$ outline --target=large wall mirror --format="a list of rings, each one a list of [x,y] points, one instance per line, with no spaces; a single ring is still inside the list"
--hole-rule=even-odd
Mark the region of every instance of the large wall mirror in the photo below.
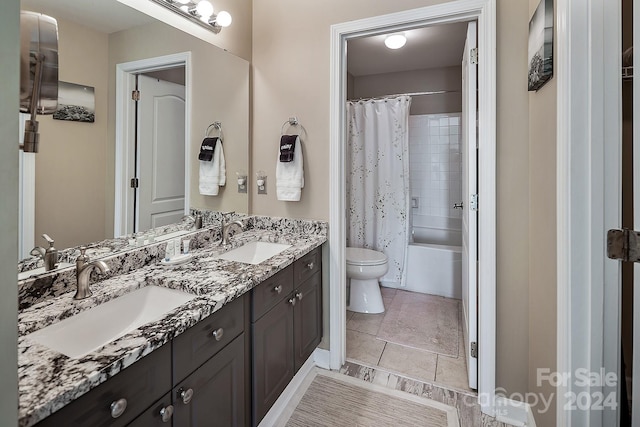
[[[22,193],[34,192],[31,226],[21,231],[32,238],[22,241],[20,258],[27,258],[31,248],[47,243],[40,237],[44,232],[53,238],[58,249],[86,244],[177,221],[190,208],[248,213],[248,196],[237,189],[235,173],[248,171],[249,141],[249,62],[113,0],[90,1],[90,8],[73,0],[22,0],[21,9],[47,14],[58,20],[59,80],[71,84],[60,92],[59,99],[70,93],[78,99],[89,93],[95,116],[94,122],[55,119],[51,116],[39,116],[40,147],[38,154],[22,154],[23,173],[33,167],[34,183],[24,179]],[[221,122],[227,181],[216,196],[202,196],[199,191],[199,149],[207,127],[214,122]],[[169,212],[149,220],[140,219],[141,199],[133,208],[135,190],[130,187],[130,177],[125,172],[134,168],[148,177],[138,186],[149,185],[155,202],[176,202],[157,209]],[[149,106],[148,114],[138,110],[142,107],[123,108],[122,92],[137,80],[141,91],[140,98],[151,97],[144,92],[161,93]],[[139,127],[148,115],[155,124],[151,131],[166,137],[163,142],[147,146]],[[183,202],[178,201],[181,189]]]

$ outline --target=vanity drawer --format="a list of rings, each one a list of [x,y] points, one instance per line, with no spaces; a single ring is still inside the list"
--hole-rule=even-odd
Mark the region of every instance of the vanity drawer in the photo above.
[[[173,385],[180,382],[244,331],[244,305],[246,295],[233,301],[178,336],[173,341]]]
[[[89,392],[37,424],[38,427],[81,426],[123,426],[130,422],[161,397],[171,388],[171,374],[170,370],[171,358],[170,345],[167,344],[151,353]],[[112,403],[119,401],[123,404],[126,399],[126,406],[122,414],[115,418],[113,416]]]
[[[293,268],[289,266],[268,279],[252,290],[252,313],[251,320],[253,323],[281,301],[293,291]]]
[[[311,277],[312,275],[321,270],[321,265],[322,253],[319,247],[317,248],[306,255],[294,262],[294,282],[296,286],[300,284]]]

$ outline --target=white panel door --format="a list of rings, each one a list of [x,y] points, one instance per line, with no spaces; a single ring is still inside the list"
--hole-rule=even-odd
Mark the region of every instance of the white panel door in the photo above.
[[[185,86],[140,75],[138,79],[138,88],[140,92],[140,100],[138,104],[138,156],[139,184],[137,200],[137,231],[144,230],[180,221],[185,211]]]
[[[469,388],[477,389],[478,368],[477,357],[471,357],[471,343],[477,343],[477,314],[478,310],[477,299],[477,235],[477,210],[472,206],[473,196],[478,193],[477,184],[477,130],[476,126],[477,114],[477,65],[472,64],[470,59],[471,51],[477,47],[476,22],[470,22],[468,26],[466,43],[463,55],[462,70],[463,97],[462,126],[462,142],[463,170],[462,174],[463,196],[462,239],[463,248],[462,261],[463,329],[469,382]]]

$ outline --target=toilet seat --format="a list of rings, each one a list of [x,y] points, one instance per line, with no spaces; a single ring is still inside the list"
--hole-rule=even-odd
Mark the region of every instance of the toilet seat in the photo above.
[[[386,255],[384,253],[369,249],[361,248],[356,248],[346,247],[346,263],[350,265],[365,266],[375,266],[385,264],[388,260]]]

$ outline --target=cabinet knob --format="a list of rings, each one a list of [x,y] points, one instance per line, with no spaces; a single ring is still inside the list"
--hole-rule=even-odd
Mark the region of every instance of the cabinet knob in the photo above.
[[[160,413],[161,417],[163,423],[169,422],[171,419],[174,411],[174,407],[172,405],[168,405],[168,406],[162,408],[159,413]]]
[[[296,302],[295,296],[294,298],[291,298],[287,301],[293,306],[295,306]]]
[[[310,270],[312,270],[314,267],[314,262],[311,262],[307,264],[307,268]]]
[[[274,291],[278,294],[280,294],[282,291],[282,285],[278,285],[274,287],[273,290]]]
[[[192,399],[193,395],[194,394],[193,389],[189,388],[190,389],[185,390],[182,388],[180,388],[177,393],[178,393],[178,397],[181,398],[184,404],[189,404]]]
[[[302,300],[303,296],[302,292],[297,292],[295,295],[295,296],[298,300]]]
[[[218,329],[213,331],[212,334],[212,336],[217,340],[215,341],[220,341],[222,338],[224,333],[223,328],[218,328]]]
[[[127,406],[127,401],[124,397],[120,399],[112,402],[110,406],[112,419],[113,418],[117,418],[121,416],[125,411]]]

